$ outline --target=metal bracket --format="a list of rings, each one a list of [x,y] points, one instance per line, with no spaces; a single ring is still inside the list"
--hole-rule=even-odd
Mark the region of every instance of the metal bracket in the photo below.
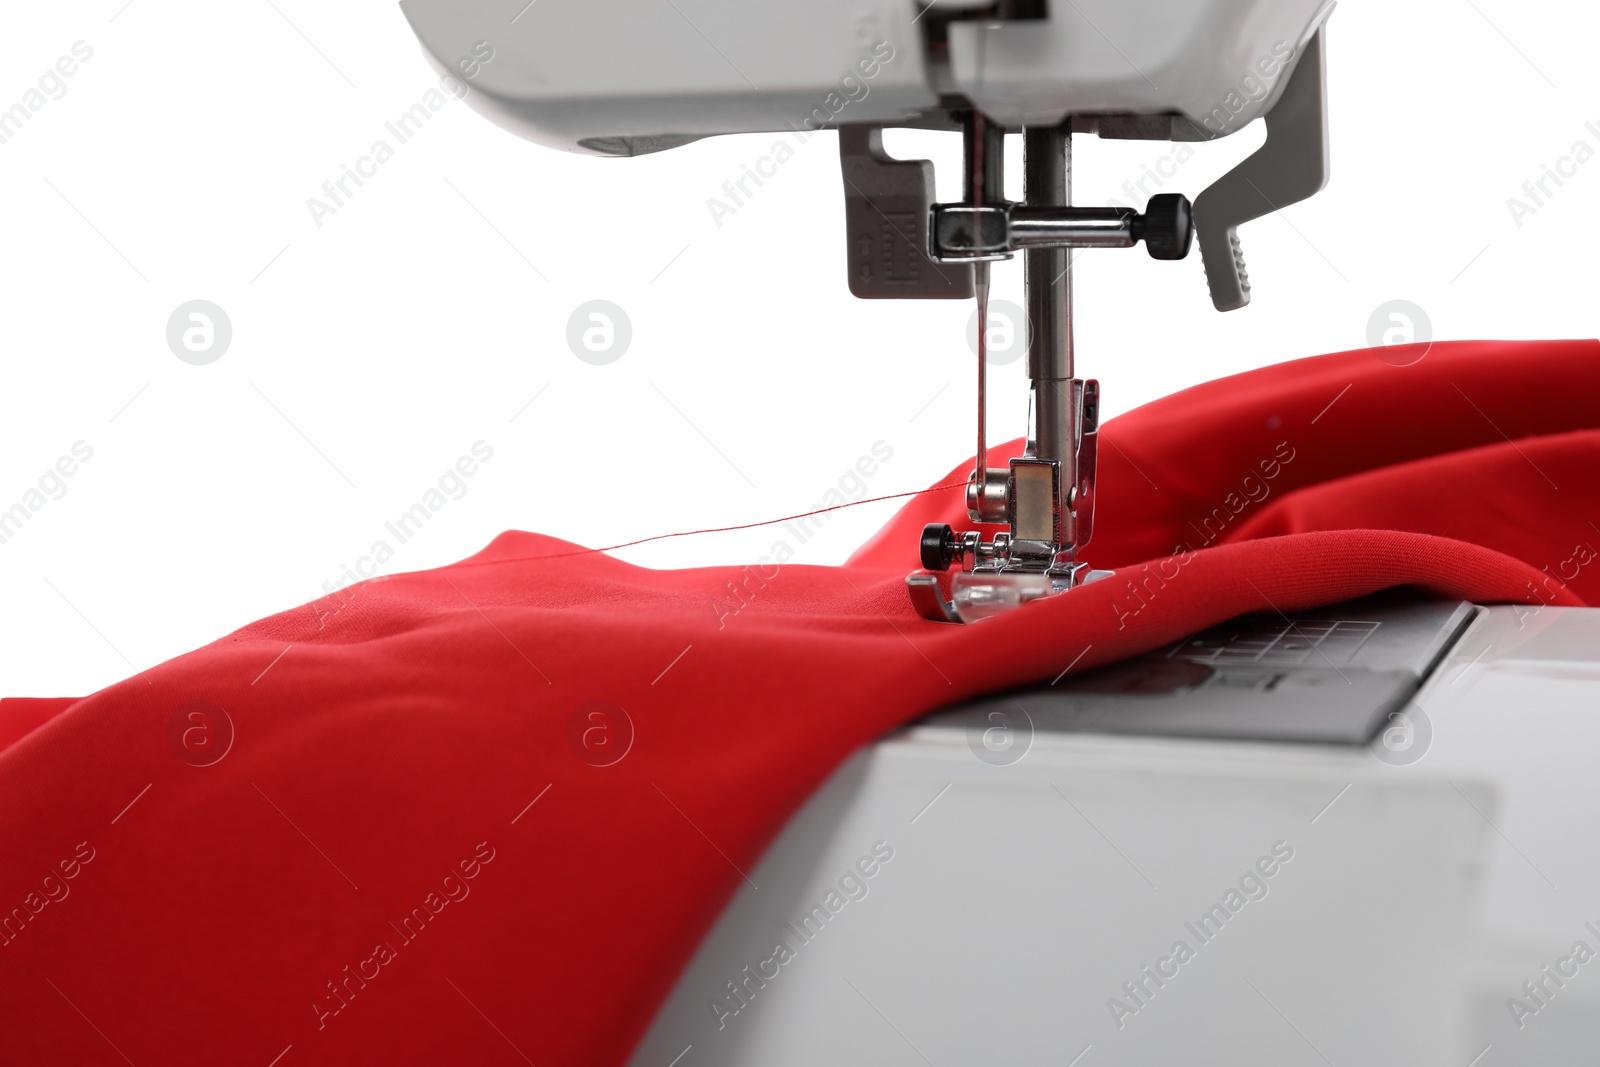
[[[1277,101],[1265,116],[1267,139],[1258,150],[1202,192],[1193,203],[1194,222],[1213,303],[1218,311],[1235,310],[1249,304],[1250,289],[1236,227],[1313,195],[1325,186],[1329,176],[1323,34],[1320,28],[1313,35]]]
[[[1099,383],[1095,378],[1074,385],[1079,395],[1076,399],[1080,412],[1081,437],[1078,448],[1078,480],[1070,505],[1075,517],[1076,535],[1074,541],[1074,552],[1080,551],[1092,538],[1095,503],[1095,485],[1098,460],[1098,433]]]
[[[958,623],[962,621],[954,606],[945,596],[941,589],[936,575],[922,570],[908,576],[906,582],[911,600],[915,609],[922,618],[932,621]]]
[[[1142,240],[1152,258],[1167,260],[1186,258],[1192,235],[1190,202],[1180,194],[1159,194],[1151,197],[1145,214],[1126,208],[1103,208],[1060,206],[1043,207],[1005,202],[980,205],[957,203],[933,205],[930,224],[932,257],[942,263],[982,262],[1010,258],[1015,251],[1050,248],[1127,248]]]

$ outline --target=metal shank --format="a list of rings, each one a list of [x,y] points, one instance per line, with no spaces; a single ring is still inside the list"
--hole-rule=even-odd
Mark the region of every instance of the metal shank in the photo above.
[[[1078,410],[1073,385],[1072,284],[1070,248],[1029,248],[1025,253],[1025,284],[1028,309],[1028,371],[1032,384],[1033,427],[1030,435],[1034,455],[1058,464],[1056,541],[1065,548],[1076,541],[1073,517],[1067,503],[1078,480]],[[1026,202],[1028,208],[1057,208],[1070,204],[1071,162],[1070,133],[1062,127],[1026,130],[1024,135]]]

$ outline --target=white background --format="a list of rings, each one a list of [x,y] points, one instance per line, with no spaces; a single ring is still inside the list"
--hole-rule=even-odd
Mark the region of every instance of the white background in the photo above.
[[[969,303],[854,301],[845,285],[842,197],[834,134],[815,136],[745,207],[716,227],[705,201],[771,145],[772,135],[718,138],[638,160],[573,157],[519,141],[453,100],[320,229],[305,205],[437,82],[393,2],[89,0],[70,4],[9,4],[0,18],[0,110],[14,104],[80,39],[95,53],[0,151],[6,226],[0,278],[0,511],[14,504],[80,439],[95,454],[0,552],[0,695],[82,695],[273,612],[316,598],[404,512],[480,439],[495,455],[383,571],[422,569],[470,555],[508,527],[544,532],[589,545],[791,514],[812,507],[877,440],[894,449],[866,492],[920,489],[972,454],[973,358],[964,339]],[[1600,149],[1594,54],[1600,15],[1590,4],[1446,0],[1345,2],[1328,28],[1333,180],[1320,196],[1242,229],[1255,304],[1229,316],[1211,310],[1199,258],[1156,264],[1139,251],[1089,253],[1077,268],[1079,371],[1101,379],[1107,415],[1214,376],[1364,343],[1369,315],[1395,297],[1422,305],[1438,338],[1595,336],[1594,215],[1600,162],[1591,162],[1518,228],[1505,202],[1581,139]],[[1076,200],[1104,204],[1174,146],[1077,138]],[[632,347],[609,367],[580,363],[564,340],[572,309],[595,297],[621,304],[633,323]],[[232,347],[208,367],[179,362],[165,344],[168,315],[196,297],[219,303],[233,322]],[[754,560],[774,534],[761,530],[669,541],[620,553],[655,568]],[[893,512],[892,503],[838,512],[797,561],[837,563]],[[1166,188],[1193,195],[1261,142],[1260,125],[1199,149]],[[1023,431],[1025,392],[1021,360],[999,368],[990,424],[997,442]],[[937,160],[943,199],[955,199],[959,148],[954,136],[900,134],[889,146]],[[996,296],[1022,302],[1019,265],[999,269]]]

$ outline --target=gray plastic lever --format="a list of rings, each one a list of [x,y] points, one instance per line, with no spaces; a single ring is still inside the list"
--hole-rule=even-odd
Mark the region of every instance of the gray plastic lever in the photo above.
[[[850,291],[857,297],[868,299],[897,298],[973,299],[975,291],[971,266],[939,264],[929,257],[929,216],[934,197],[934,167],[929,160],[894,160],[884,151],[881,126],[842,125],[838,132],[845,196]]]
[[[1218,311],[1235,310],[1249,304],[1250,289],[1236,227],[1313,195],[1326,185],[1329,173],[1324,62],[1323,29],[1313,34],[1277,101],[1265,116],[1267,138],[1260,148],[1201,193],[1193,203],[1193,218],[1212,300]]]

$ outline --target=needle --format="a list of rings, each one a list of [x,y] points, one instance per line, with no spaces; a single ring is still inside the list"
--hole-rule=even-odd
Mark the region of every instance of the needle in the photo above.
[[[977,304],[977,347],[978,379],[977,444],[973,477],[976,483],[977,493],[975,500],[979,514],[972,516],[979,519],[982,511],[987,479],[986,442],[986,381],[990,274],[988,262],[979,261],[972,266]],[[981,112],[973,110],[967,135],[970,142],[967,181],[968,200],[975,208],[984,205],[991,195],[985,183],[989,162],[985,157],[987,145],[987,120]]]
[[[988,333],[988,311],[990,280],[990,271],[988,262],[974,263],[974,279],[977,302],[977,357],[978,367],[977,390],[977,443],[975,467],[975,476],[978,480],[980,500],[986,478],[986,376]]]

